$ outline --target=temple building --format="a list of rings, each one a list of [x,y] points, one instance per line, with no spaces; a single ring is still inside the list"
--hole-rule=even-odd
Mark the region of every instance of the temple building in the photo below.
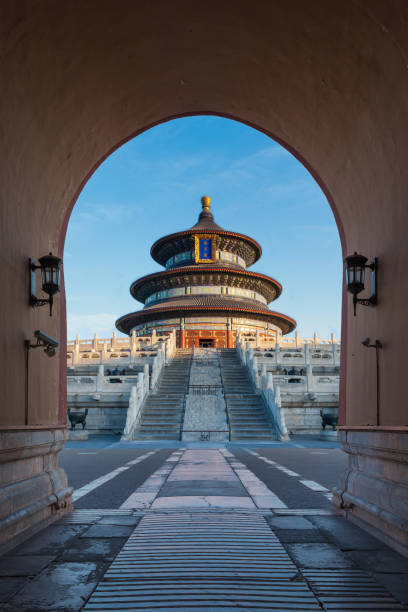
[[[144,336],[153,333],[158,335],[176,330],[177,347],[183,348],[200,347],[235,348],[237,333],[244,337],[256,334],[260,340],[278,341],[284,335],[295,329],[296,323],[290,316],[269,310],[268,304],[278,298],[282,290],[281,283],[268,276],[247,270],[261,258],[262,248],[256,241],[245,235],[226,230],[217,225],[210,210],[211,200],[207,195],[201,199],[202,209],[197,223],[188,229],[165,236],[156,241],[151,248],[151,257],[163,266],[164,270],[140,278],[131,285],[130,292],[135,299],[144,304],[143,309],[120,317],[116,322],[117,329],[129,335]]]

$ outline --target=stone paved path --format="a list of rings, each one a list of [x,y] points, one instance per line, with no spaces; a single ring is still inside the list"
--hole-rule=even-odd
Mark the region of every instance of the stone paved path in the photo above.
[[[242,449],[233,453],[223,447],[219,449],[180,449],[164,455],[161,461],[154,463],[155,452],[145,459],[135,459],[128,469],[104,480],[100,487],[114,486],[124,472],[131,475],[137,461],[157,466],[136,487],[117,509],[79,509],[0,558],[0,608],[8,611],[173,610],[356,610],[408,610],[398,599],[408,599],[404,586],[408,581],[408,561],[368,534],[330,511],[326,487],[315,488],[317,483],[278,463]],[[288,507],[285,487],[290,481],[309,491],[310,500],[321,500],[321,504],[304,508]],[[95,479],[77,489],[78,500],[95,495]]]

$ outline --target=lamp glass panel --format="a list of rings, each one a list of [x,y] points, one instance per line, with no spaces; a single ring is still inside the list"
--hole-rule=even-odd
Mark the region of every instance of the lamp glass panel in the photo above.
[[[61,260],[58,258],[51,255],[40,258],[42,281],[42,288],[45,293],[52,295],[59,291],[60,285],[60,266]]]
[[[346,258],[346,280],[347,290],[352,293],[356,295],[364,290],[365,274],[365,266],[367,258],[356,253],[353,255]]]

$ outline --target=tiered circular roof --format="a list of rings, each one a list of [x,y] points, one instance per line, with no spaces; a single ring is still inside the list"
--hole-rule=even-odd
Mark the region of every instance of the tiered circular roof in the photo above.
[[[282,293],[282,287],[280,283],[272,278],[262,274],[239,269],[225,268],[221,265],[217,266],[207,264],[203,264],[152,273],[133,282],[130,288],[130,292],[135,299],[144,303],[148,297],[157,291],[185,286],[213,285],[217,286],[226,285],[233,287],[239,287],[257,292],[264,296],[268,303],[276,299]]]
[[[194,249],[194,235],[203,233],[217,236],[217,249],[224,251],[228,251],[242,257],[245,261],[248,268],[259,259],[262,254],[261,246],[253,239],[245,235],[225,230],[215,223],[213,216],[209,209],[209,205],[211,201],[207,196],[203,196],[202,201],[206,198],[209,200],[208,207],[203,204],[203,209],[196,224],[187,230],[170,234],[161,238],[154,243],[151,248],[151,256],[158,263],[164,266],[167,260],[174,255]]]
[[[163,266],[175,255],[190,252],[193,257],[196,241],[203,237],[215,239],[217,252],[228,252],[238,256],[236,262],[227,262],[221,259],[206,261],[183,260],[173,264],[169,269],[147,275],[133,282],[129,290],[135,299],[143,303],[151,296],[163,292],[164,296],[145,306],[142,310],[122,316],[116,322],[116,327],[121,331],[129,334],[135,326],[149,321],[185,317],[216,316],[220,317],[252,318],[270,323],[280,328],[283,334],[290,333],[296,326],[296,322],[286,315],[270,311],[267,306],[257,299],[238,294],[240,289],[259,294],[269,303],[281,295],[282,287],[279,282],[268,276],[258,273],[248,271],[239,262],[239,257],[249,267],[261,257],[262,249],[256,241],[243,234],[227,231],[216,224],[210,209],[210,199],[205,195],[202,199],[203,209],[196,224],[187,230],[170,234],[161,238],[154,243],[151,249],[152,258]],[[167,290],[185,287],[199,287],[224,286],[239,289],[230,295],[216,293],[176,295],[166,295]]]

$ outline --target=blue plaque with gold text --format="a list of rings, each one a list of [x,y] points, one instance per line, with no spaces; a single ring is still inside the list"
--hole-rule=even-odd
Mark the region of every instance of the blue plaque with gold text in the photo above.
[[[212,258],[212,241],[209,239],[205,239],[201,238],[200,240],[199,238],[199,258],[203,260],[213,259]]]
[[[208,235],[195,235],[195,262],[197,263],[214,262],[216,259],[216,236],[206,234]]]

